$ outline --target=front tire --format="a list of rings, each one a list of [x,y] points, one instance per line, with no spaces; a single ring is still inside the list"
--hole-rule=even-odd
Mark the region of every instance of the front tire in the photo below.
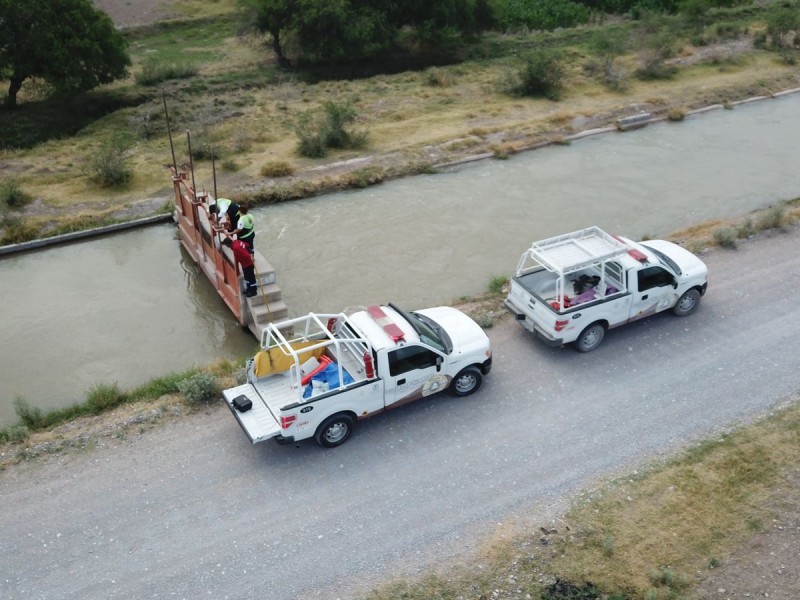
[[[461,397],[469,395],[479,389],[482,383],[482,375],[479,369],[475,367],[467,367],[458,373],[451,382],[450,389],[453,394]]]
[[[597,348],[603,340],[606,330],[602,323],[594,323],[584,329],[574,343],[574,347],[580,352],[587,353]]]
[[[315,434],[315,440],[321,447],[332,448],[341,445],[350,437],[355,426],[355,422],[352,416],[344,413],[340,413],[332,416],[325,420],[318,428]]]
[[[673,314],[680,316],[687,316],[693,313],[697,308],[699,304],[701,296],[700,292],[696,289],[693,288],[685,292],[677,301],[672,310]]]

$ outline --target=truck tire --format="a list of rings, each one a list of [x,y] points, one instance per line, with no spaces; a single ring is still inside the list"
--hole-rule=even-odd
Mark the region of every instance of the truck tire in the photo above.
[[[589,352],[597,348],[603,340],[605,333],[605,327],[601,322],[596,322],[586,327],[574,342],[575,349],[584,353]]]
[[[355,421],[351,415],[344,413],[340,413],[332,416],[325,420],[318,428],[315,433],[315,439],[318,444],[323,447],[330,448],[338,446],[344,443],[351,435],[355,425]]]
[[[480,371],[477,367],[471,366],[463,369],[454,377],[451,383],[450,388],[451,393],[457,396],[463,397],[474,393],[482,385],[482,375]]]
[[[699,291],[693,288],[694,289],[687,290],[678,300],[672,309],[673,314],[680,316],[687,316],[693,313],[699,305],[701,295]]]

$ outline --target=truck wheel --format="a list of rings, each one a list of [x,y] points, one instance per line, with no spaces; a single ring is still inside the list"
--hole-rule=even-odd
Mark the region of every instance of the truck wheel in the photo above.
[[[597,348],[603,340],[605,333],[605,327],[600,323],[593,323],[584,329],[574,343],[575,348],[581,352],[589,352]]]
[[[699,304],[701,295],[697,289],[690,289],[681,296],[672,309],[673,314],[680,316],[687,316],[694,312]]]
[[[315,434],[315,440],[320,446],[331,448],[343,444],[350,436],[354,428],[354,420],[349,414],[341,413],[332,416],[325,420],[318,428]]]
[[[479,369],[475,367],[467,367],[459,372],[452,381],[450,387],[451,392],[457,396],[466,396],[476,391],[481,386],[482,380],[482,375]]]

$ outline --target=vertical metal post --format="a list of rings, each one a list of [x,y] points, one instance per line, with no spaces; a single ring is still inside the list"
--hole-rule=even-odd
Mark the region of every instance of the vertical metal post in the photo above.
[[[213,185],[215,203],[218,199],[217,190],[216,172],[215,165],[215,153],[214,148],[215,147],[211,146],[211,157],[212,167]]]
[[[193,201],[196,201],[196,189],[194,173],[193,162],[192,150],[191,145],[191,138],[189,130],[186,131],[187,138],[187,142],[189,154],[189,162],[192,181],[192,185]]]
[[[167,130],[170,144],[172,158],[173,168],[174,172],[176,176],[178,175],[177,170],[177,166],[173,141],[171,133],[171,129],[165,93],[162,87],[162,96],[164,107]]]

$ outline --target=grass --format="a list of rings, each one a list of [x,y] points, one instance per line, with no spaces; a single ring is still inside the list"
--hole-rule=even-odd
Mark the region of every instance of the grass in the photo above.
[[[368,600],[452,598],[521,598],[567,600],[606,598],[619,600],[692,598],[691,590],[707,570],[720,565],[720,559],[761,529],[772,516],[769,507],[785,493],[785,475],[795,467],[800,448],[800,405],[795,397],[792,404],[752,425],[700,442],[668,462],[650,465],[642,471],[604,482],[579,497],[558,525],[516,533],[498,532],[498,541],[487,544],[478,561],[448,570],[447,574],[428,573],[417,580],[396,580],[363,596]]]
[[[65,218],[78,203],[88,211],[162,193],[168,177],[158,178],[159,169],[170,160],[161,88],[167,97],[178,162],[188,159],[184,131],[192,131],[193,146],[206,158],[212,145],[221,165],[218,184],[223,190],[259,182],[261,166],[273,160],[293,164],[296,178],[315,180],[291,189],[247,192],[252,201],[295,198],[348,184],[359,186],[384,180],[363,174],[338,180],[310,174],[310,169],[352,155],[332,148],[324,159],[298,157],[296,129],[302,113],[323,113],[327,102],[354,108],[356,129],[366,134],[360,154],[392,156],[392,177],[416,171],[422,149],[432,145],[455,157],[463,153],[490,152],[501,158],[539,141],[560,139],[572,132],[569,120],[553,120],[553,114],[611,116],[621,107],[645,103],[652,97],[671,98],[656,110],[687,110],[719,101],[751,96],[754,88],[773,90],[793,86],[790,70],[766,49],[752,51],[744,61],[727,64],[723,74],[716,63],[682,66],[670,81],[639,82],[631,76],[640,59],[633,49],[615,59],[615,66],[629,74],[624,91],[609,90],[601,78],[588,76],[582,66],[591,59],[590,42],[599,26],[530,35],[488,35],[459,48],[463,60],[447,65],[386,65],[385,73],[350,80],[321,78],[318,71],[279,72],[261,38],[240,34],[233,0],[186,0],[174,10],[189,17],[125,32],[131,43],[132,77],[73,100],[38,100],[32,87],[24,86],[19,111],[0,111],[5,158],[14,161],[19,188],[62,214],[50,220]],[[546,46],[565,60],[560,102],[545,99],[508,96],[499,81],[520,69],[531,50]],[[113,189],[92,187],[84,168],[92,153],[123,130],[138,140],[126,153],[131,172],[130,181]],[[741,29],[763,18],[763,11],[719,11],[720,19]],[[472,146],[446,145],[451,140],[468,139],[471,131],[501,132],[508,141],[499,143],[476,135]],[[201,185],[210,181],[210,165],[204,158],[195,165]],[[686,46],[692,34],[674,26],[670,34]],[[160,65],[152,82],[141,82],[141,75],[149,65]],[[608,24],[631,38],[636,23]]]

